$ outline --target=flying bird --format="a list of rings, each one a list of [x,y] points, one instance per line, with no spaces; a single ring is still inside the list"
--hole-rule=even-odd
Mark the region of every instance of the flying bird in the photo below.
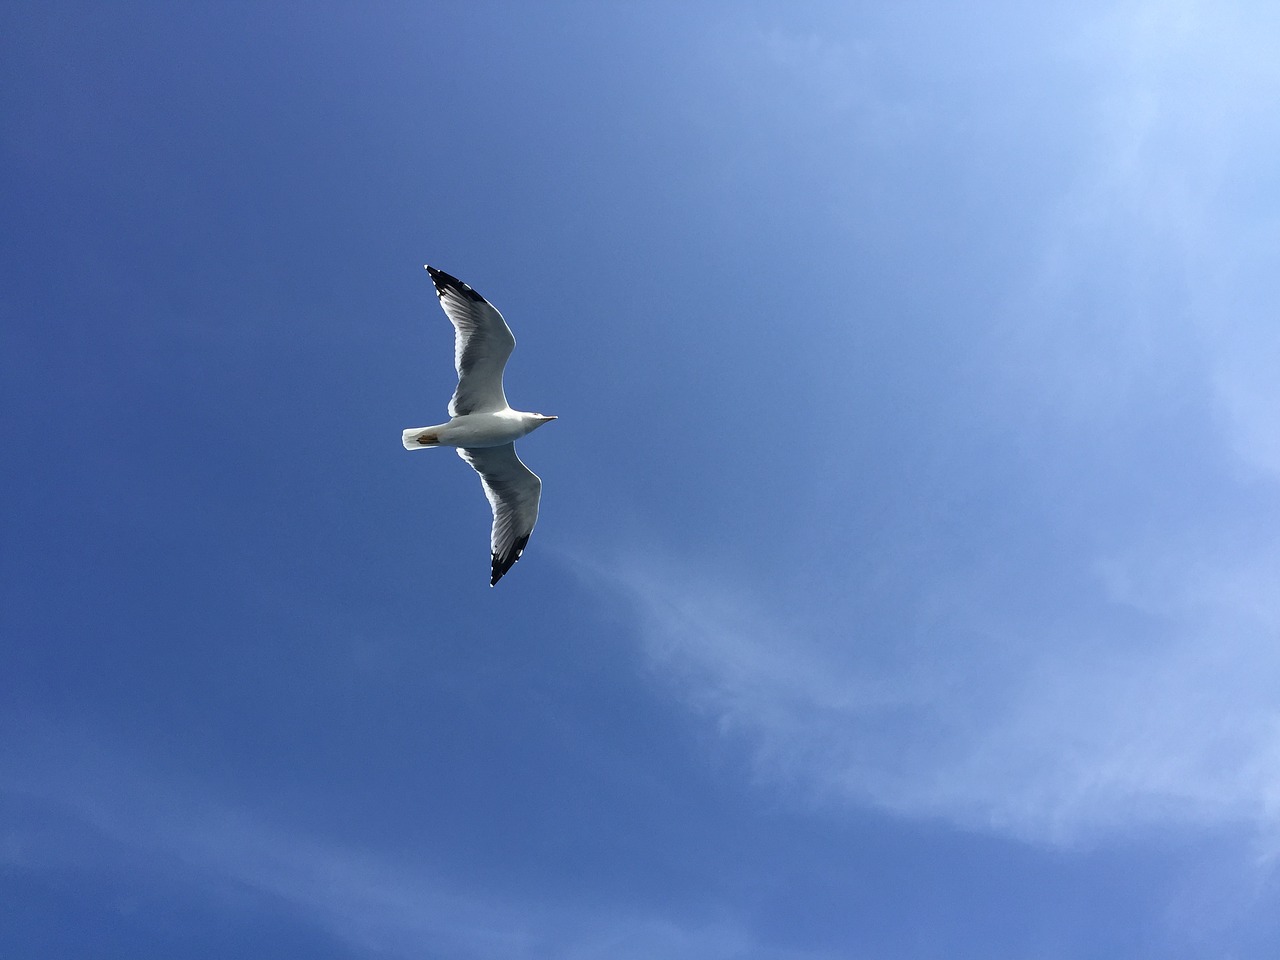
[[[558,417],[514,410],[509,406],[503,388],[503,370],[516,342],[500,312],[467,284],[442,271],[426,265],[443,310],[455,328],[455,366],[460,379],[448,406],[448,423],[403,430],[402,443],[409,450],[451,446],[478,473],[493,514],[491,537],[491,587],[496,584],[522,556],[537,520],[542,485],[540,478],[527,468],[514,451],[514,441]]]

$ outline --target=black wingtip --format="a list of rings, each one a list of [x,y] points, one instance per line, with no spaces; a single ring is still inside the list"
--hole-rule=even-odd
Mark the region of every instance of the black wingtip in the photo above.
[[[493,587],[514,565],[521,557],[530,538],[526,536],[515,541],[509,552],[502,556],[492,554],[492,574],[490,587]]]
[[[487,302],[482,296],[469,285],[447,273],[426,264],[425,268],[436,288],[438,296],[443,296],[446,291],[451,291],[467,299],[477,302]]]

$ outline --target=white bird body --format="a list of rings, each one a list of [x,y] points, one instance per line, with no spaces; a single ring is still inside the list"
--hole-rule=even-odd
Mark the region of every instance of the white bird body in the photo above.
[[[502,315],[470,286],[439,270],[427,266],[441,305],[455,329],[455,366],[460,380],[447,408],[451,419],[446,423],[403,430],[401,443],[409,450],[451,446],[478,473],[493,513],[491,536],[491,586],[495,585],[521,556],[538,518],[542,481],[526,467],[516,454],[513,442],[557,417],[513,410],[506,401],[502,380],[505,364],[516,343]]]
[[[411,450],[437,446],[472,448],[484,448],[505,445],[527,435],[540,426],[557,418],[514,410],[509,407],[499,411],[476,413],[453,417],[446,423],[403,431],[402,441],[405,448]]]

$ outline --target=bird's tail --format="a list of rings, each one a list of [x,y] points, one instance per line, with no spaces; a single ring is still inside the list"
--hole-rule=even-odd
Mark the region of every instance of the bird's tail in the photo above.
[[[406,429],[402,433],[402,444],[408,450],[415,450],[440,446],[438,428],[424,427]]]

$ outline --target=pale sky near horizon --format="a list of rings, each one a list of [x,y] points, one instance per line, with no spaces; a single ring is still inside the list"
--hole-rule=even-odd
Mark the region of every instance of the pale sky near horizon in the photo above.
[[[1280,269],[1280,12],[1262,2],[919,3],[14,4],[0,14],[0,405],[0,956],[102,958],[957,960],[1272,960],[1280,949]],[[505,381],[513,405],[560,416],[517,446],[544,484],[541,520],[524,557],[494,590],[488,587],[488,508],[472,471],[448,451],[404,452],[400,429],[440,421],[454,384],[451,335],[422,264],[466,280],[503,311],[519,341]]]

